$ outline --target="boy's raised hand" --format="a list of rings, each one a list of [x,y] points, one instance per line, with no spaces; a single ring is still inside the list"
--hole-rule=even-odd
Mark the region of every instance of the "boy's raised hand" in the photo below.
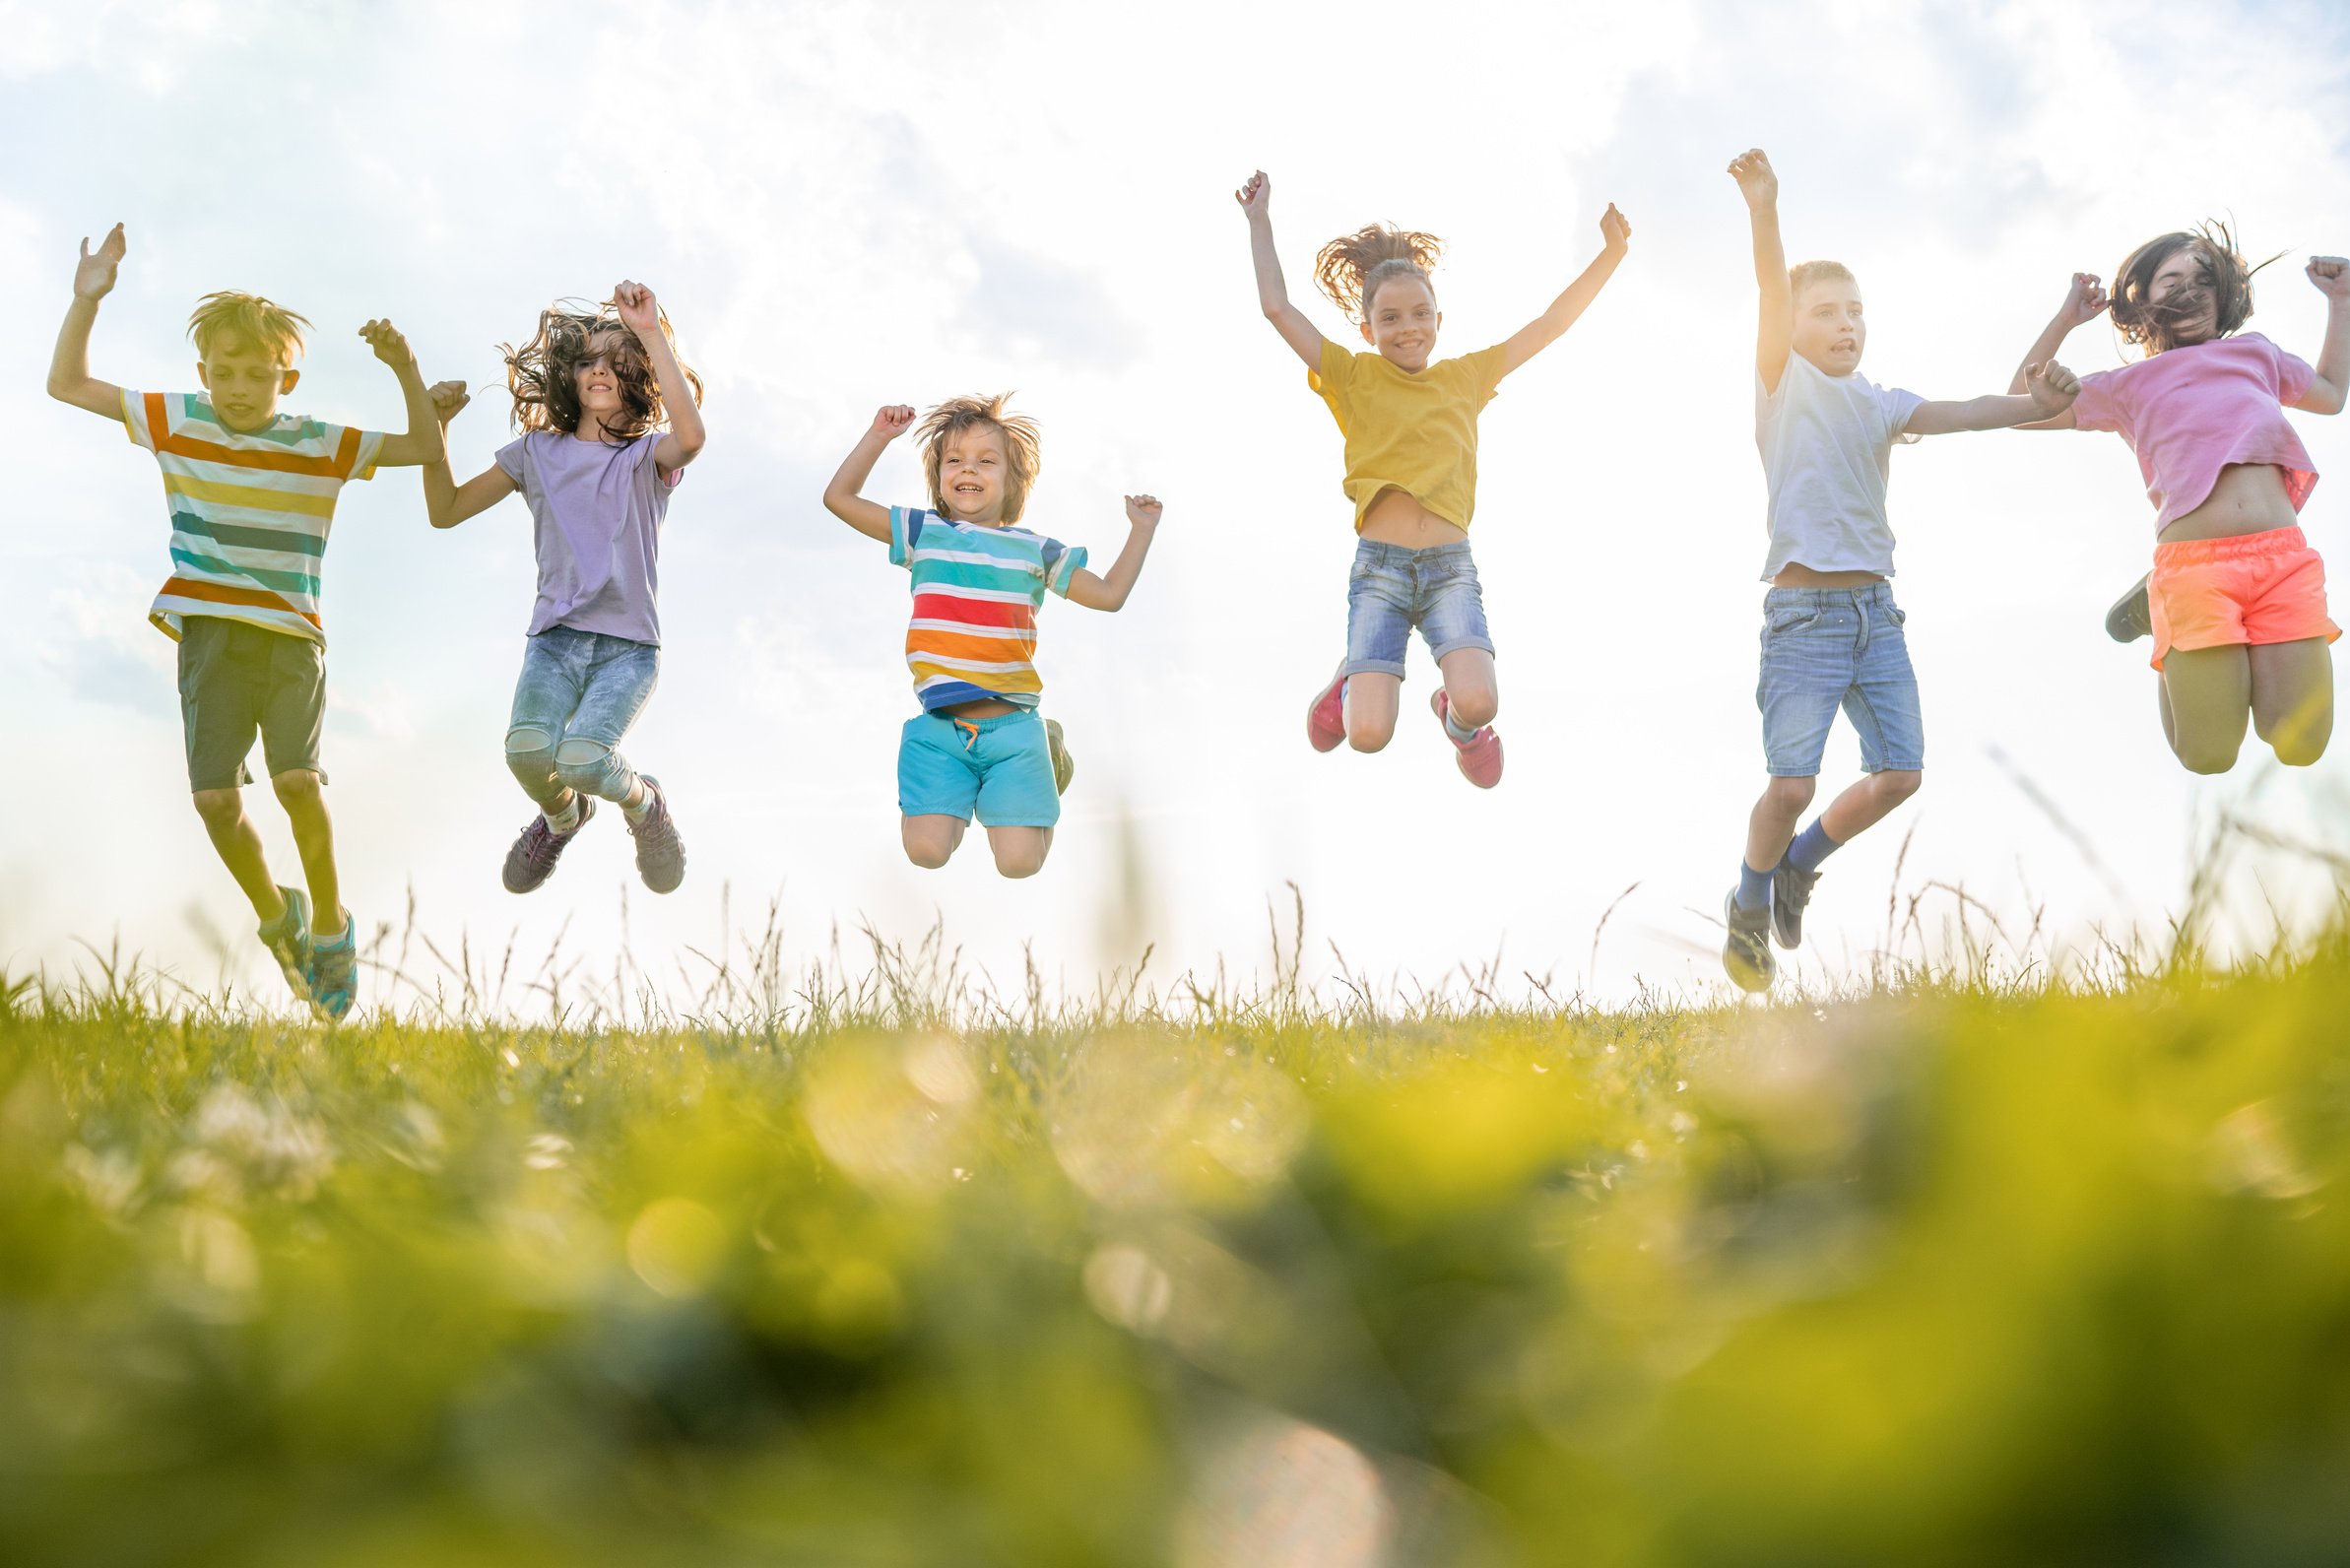
[[[1599,222],[1604,249],[1619,253],[1627,249],[1631,230],[1628,221],[1620,213],[1614,204],[1610,202]]]
[[[2321,293],[2334,299],[2350,297],[2350,259],[2336,256],[2313,256],[2307,265],[2306,272],[2313,285]]]
[[[2094,319],[2108,308],[2109,298],[2098,275],[2076,272],[2072,276],[2066,296],[2059,308],[2058,316],[2068,328],[2081,326]]]
[[[871,427],[871,433],[879,435],[885,441],[893,440],[910,428],[916,418],[915,408],[905,405],[884,406],[876,412]]]
[[[1134,527],[1143,529],[1154,529],[1163,514],[1163,503],[1154,496],[1146,493],[1124,496],[1127,518]]]
[[[629,280],[623,280],[615,287],[613,297],[621,323],[642,342],[659,333],[659,309],[654,294],[649,288]]]
[[[415,358],[403,334],[387,319],[372,319],[359,328],[359,335],[366,340],[376,358],[397,370],[415,363]]]
[[[105,295],[115,285],[119,265],[127,252],[124,225],[117,223],[102,239],[98,250],[93,253],[86,236],[82,239],[74,282],[75,297],[97,300]]]
[[[471,402],[467,383],[462,380],[444,380],[427,387],[427,395],[433,406],[437,419],[445,425]]]
[[[2069,408],[2080,390],[2079,379],[2060,362],[2051,359],[2027,365],[2026,369],[2027,391],[2042,416],[2055,416]]]
[[[1269,214],[1270,178],[1263,170],[1256,170],[1234,193],[1235,199],[1247,217],[1253,219]]]
[[[1779,189],[1779,182],[1765,153],[1759,149],[1751,149],[1731,160],[1729,168],[1751,210],[1775,206]]]

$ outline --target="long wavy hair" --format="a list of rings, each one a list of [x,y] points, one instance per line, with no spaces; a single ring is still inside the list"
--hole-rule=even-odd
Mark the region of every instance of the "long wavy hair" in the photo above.
[[[1019,521],[1026,497],[1041,470],[1040,431],[1029,416],[1009,413],[1010,392],[992,396],[970,395],[950,399],[929,410],[916,428],[934,507],[943,514],[948,510],[943,493],[943,468],[946,446],[950,437],[968,429],[984,426],[999,431],[1006,449],[1009,471],[1005,479],[1003,518],[1008,524]]]
[[[2248,266],[2228,226],[2213,219],[2192,229],[2166,233],[2137,246],[2116,270],[2110,307],[2114,327],[2123,340],[2152,356],[2177,346],[2175,331],[2179,322],[2196,313],[2201,293],[2210,290],[2215,307],[2215,338],[2237,332],[2252,312],[2252,277],[2275,259]],[[2162,302],[2150,297],[2155,277],[2164,265],[2182,251],[2193,251],[2200,264],[2199,286],[2176,291]]]
[[[1429,274],[1442,254],[1442,241],[1432,233],[1400,229],[1390,225],[1374,224],[1327,243],[1317,254],[1314,270],[1316,285],[1354,321],[1364,322],[1381,287],[1393,278],[1414,278],[1434,293]]]
[[[669,424],[658,381],[642,346],[620,318],[615,301],[593,304],[565,298],[540,313],[536,334],[524,346],[499,345],[513,401],[512,422],[521,431],[550,430],[575,435],[583,415],[575,380],[578,367],[608,354],[622,405],[617,416],[602,421],[601,439],[623,443]],[[702,380],[681,358],[680,364],[697,406],[702,400]],[[665,310],[659,312],[660,329],[675,350],[675,337]]]

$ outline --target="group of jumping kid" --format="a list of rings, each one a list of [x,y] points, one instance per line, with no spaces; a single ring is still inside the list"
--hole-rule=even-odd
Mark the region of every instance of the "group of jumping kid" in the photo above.
[[[1832,260],[1787,265],[1770,162],[1756,149],[1729,164],[1749,211],[1759,301],[1754,419],[1768,494],[1758,696],[1767,778],[1724,910],[1726,971],[1748,991],[1775,980],[1773,943],[1794,949],[1826,857],[1918,791],[1925,766],[1921,702],[1895,599],[1887,487],[1891,447],[1928,434],[2006,427],[2114,429],[2136,453],[2157,514],[2153,568],[2107,620],[2119,640],[2152,633],[2163,730],[2184,766],[2208,774],[2233,766],[2249,721],[2285,764],[2316,762],[2331,734],[2332,681],[2322,565],[2295,523],[2317,476],[2283,410],[2338,413],[2350,384],[2350,262],[2317,256],[2306,268],[2330,309],[2316,368],[2242,326],[2251,312],[2251,269],[2221,227],[2164,234],[2128,254],[2109,291],[2081,272],[2005,392],[1953,403],[1875,384],[1859,372],[1867,327],[1855,275]],[[340,487],[388,466],[421,466],[427,520],[446,530],[520,490],[534,520],[538,584],[504,744],[505,763],[536,809],[505,855],[504,886],[534,891],[605,802],[620,812],[649,889],[680,886],[686,857],[666,790],[618,750],[654,690],[659,665],[658,542],[671,497],[705,444],[701,392],[650,289],[622,281],[602,305],[549,307],[526,344],[501,346],[516,436],[462,485],[450,471],[445,427],[470,399],[462,381],[427,385],[403,335],[382,319],[359,332],[399,380],[409,428],[387,435],[282,413],[309,323],[266,298],[229,291],[205,295],[190,320],[201,393],[130,392],[89,374],[88,339],[127,248],[121,226],[82,253],[47,383],[52,396],[123,425],[163,471],[173,566],[149,615],[176,643],[186,760],[195,809],[295,994],[332,1020],[356,998],[357,929],[339,890],[320,756],[325,679],[319,570]],[[1495,657],[1469,537],[1475,501],[1477,419],[1501,382],[1574,325],[1627,255],[1631,225],[1609,205],[1598,255],[1538,317],[1499,344],[1440,360],[1434,235],[1373,225],[1322,247],[1314,275],[1370,352],[1326,338],[1288,296],[1270,225],[1271,181],[1256,172],[1234,194],[1248,222],[1260,306],[1338,424],[1355,531],[1344,656],[1306,710],[1312,747],[1378,751],[1395,734],[1410,633],[1417,628],[1442,676],[1429,705],[1469,783],[1492,789],[1503,775]],[[1059,722],[1041,718],[1035,620],[1047,594],[1114,613],[1138,581],[1163,507],[1148,493],[1126,496],[1129,538],[1105,574],[1087,570],[1087,552],[1019,526],[1041,466],[1038,426],[997,395],[880,409],[823,491],[823,506],[908,570],[913,606],[903,648],[921,711],[902,728],[897,766],[902,847],[916,866],[944,867],[975,817],[1005,877],[1040,871],[1075,769]],[[255,733],[302,861],[304,886],[277,883],[241,799]],[[861,493],[884,448],[912,428],[922,449],[930,506],[882,505]],[[2069,332],[2106,312],[2141,359],[2078,379],[2055,359]],[[1859,735],[1863,774],[1800,829],[1838,709]]]

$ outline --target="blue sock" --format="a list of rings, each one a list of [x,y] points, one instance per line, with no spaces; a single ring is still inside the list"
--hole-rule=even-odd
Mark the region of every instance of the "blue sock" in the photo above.
[[[1770,901],[1773,871],[1757,871],[1746,865],[1742,856],[1739,866],[1739,881],[1735,897],[1739,907],[1751,909],[1765,907]]]
[[[1841,845],[1824,830],[1824,817],[1815,819],[1795,838],[1787,854],[1788,862],[1797,870],[1807,873],[1816,872],[1820,864]]]

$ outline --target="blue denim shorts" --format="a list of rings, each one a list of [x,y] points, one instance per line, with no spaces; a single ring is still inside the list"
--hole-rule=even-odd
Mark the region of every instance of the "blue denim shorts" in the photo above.
[[[1051,827],[1057,823],[1061,811],[1043,720],[1032,709],[970,721],[957,720],[944,714],[926,713],[908,721],[903,727],[898,761],[899,808],[904,816],[947,815],[969,820],[976,815],[982,825]]]
[[[1348,597],[1347,657],[1343,674],[1380,673],[1403,677],[1409,632],[1417,627],[1437,661],[1458,649],[1474,648],[1492,652],[1477,574],[1468,541],[1418,550],[1361,539],[1351,568]]]
[[[1772,588],[1765,596],[1757,702],[1762,714],[1767,769],[1772,776],[1812,777],[1819,773],[1833,717],[1841,706],[1860,738],[1863,772],[1923,769],[1923,721],[1918,687],[1906,646],[1903,612],[1896,606],[1890,586],[1882,581],[1854,589]]]

